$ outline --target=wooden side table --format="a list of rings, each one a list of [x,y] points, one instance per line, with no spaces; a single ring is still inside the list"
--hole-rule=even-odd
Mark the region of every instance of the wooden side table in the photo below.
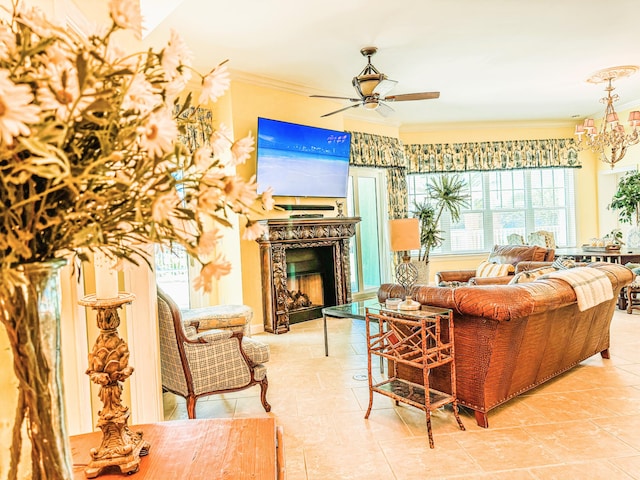
[[[181,479],[249,478],[257,480],[284,480],[284,458],[281,427],[276,427],[274,418],[259,418],[182,420],[132,426],[130,430],[142,432],[151,445],[148,456],[142,457],[138,472],[129,477],[136,480]],[[89,451],[100,441],[101,432],[94,432],[70,437],[72,451],[74,479],[85,480],[85,468],[91,459]],[[122,479],[126,476],[117,469],[100,474],[100,479]]]
[[[455,418],[461,430],[466,430],[458,414],[456,391],[453,315],[451,310],[422,306],[421,310],[411,311],[393,311],[381,308],[368,308],[366,315],[366,328],[368,360],[369,393],[370,401],[364,418],[368,418],[372,408],[374,392],[396,400],[416,407],[425,412],[430,447],[434,448],[430,412],[446,404],[452,405]],[[431,370],[447,366],[450,378],[451,393],[447,393],[430,388],[429,377]],[[389,361],[391,366],[388,378],[378,383],[374,383],[372,377],[372,356],[378,356]],[[406,365],[419,369],[422,374],[422,385],[398,378],[397,371],[398,364]],[[371,322],[377,322],[378,332],[371,331]]]

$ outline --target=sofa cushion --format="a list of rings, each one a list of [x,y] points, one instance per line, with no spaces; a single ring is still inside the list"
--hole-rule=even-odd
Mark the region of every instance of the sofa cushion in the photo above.
[[[476,270],[475,276],[480,278],[505,276],[510,274],[514,272],[515,268],[513,264],[507,263],[502,264],[500,263],[492,263],[484,261],[481,262]]]
[[[533,270],[523,271],[515,274],[513,278],[508,282],[511,284],[526,283],[531,282],[545,274],[555,272],[557,269],[553,266],[547,266],[539,268]]]

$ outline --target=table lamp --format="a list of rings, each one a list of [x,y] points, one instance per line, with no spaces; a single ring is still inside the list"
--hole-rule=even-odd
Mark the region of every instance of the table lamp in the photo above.
[[[416,267],[410,263],[410,259],[409,250],[420,250],[419,223],[418,217],[389,220],[391,250],[396,252],[401,251],[403,252],[402,262],[396,267],[396,279],[398,283],[404,287],[406,293],[408,294],[418,278],[418,271]]]

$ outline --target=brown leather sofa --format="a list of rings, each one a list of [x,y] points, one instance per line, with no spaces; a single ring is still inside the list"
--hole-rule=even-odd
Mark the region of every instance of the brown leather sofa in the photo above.
[[[516,267],[518,263],[526,261],[539,262],[553,262],[555,255],[555,250],[538,246],[516,245],[495,245],[489,255],[486,261],[493,263],[498,263],[503,264],[510,263]],[[503,279],[503,281],[497,280],[495,276],[491,280],[476,278],[476,270],[467,269],[469,270],[454,270],[437,272],[435,275],[436,284],[443,282],[467,282],[471,281],[476,284],[491,283],[508,283],[509,278]]]
[[[582,361],[598,353],[609,359],[610,325],[620,290],[633,280],[633,272],[624,266],[607,263],[593,263],[581,268],[596,268],[606,273],[612,284],[613,298],[583,311],[578,310],[575,292],[569,284],[559,279],[537,279],[533,282],[508,285],[461,286],[456,288],[417,285],[411,290],[412,298],[422,304],[452,309],[454,317],[455,333],[454,337],[457,396],[460,404],[474,410],[478,425],[488,427],[487,415],[490,410],[568,370]],[[431,372],[430,387],[450,392],[449,373],[442,367]],[[383,284],[378,291],[378,297],[381,302],[390,297],[403,297],[403,287],[393,284]],[[421,372],[406,367],[398,366],[398,376],[422,384]]]

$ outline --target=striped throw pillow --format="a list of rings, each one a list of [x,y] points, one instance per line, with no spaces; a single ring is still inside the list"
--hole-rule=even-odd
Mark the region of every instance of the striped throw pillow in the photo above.
[[[552,266],[559,270],[563,270],[576,267],[575,262],[573,259],[562,257],[558,257],[552,264]]]
[[[524,271],[517,274],[514,277],[508,284],[526,283],[531,282],[543,275],[549,273],[553,272],[557,270],[554,266],[547,266],[536,269],[528,271]]]
[[[492,263],[484,261],[481,262],[476,271],[476,277],[486,278],[489,277],[494,277],[505,276],[510,273],[514,272],[514,266],[511,264],[504,264]]]

